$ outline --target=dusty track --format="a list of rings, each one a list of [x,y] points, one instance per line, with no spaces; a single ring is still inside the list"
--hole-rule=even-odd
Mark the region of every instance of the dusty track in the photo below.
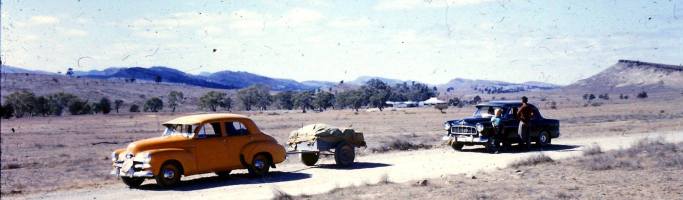
[[[512,161],[538,153],[540,151],[524,152],[504,152],[500,154],[486,154],[478,147],[471,147],[462,152],[455,152],[449,148],[370,155],[357,157],[357,165],[352,169],[337,169],[332,165],[334,161],[329,159],[323,159],[318,167],[308,167],[295,162],[279,166],[269,178],[261,179],[244,178],[243,171],[237,171],[233,177],[228,179],[222,179],[212,176],[186,177],[183,186],[170,190],[161,190],[155,186],[153,181],[146,181],[141,189],[129,189],[121,183],[105,187],[62,191],[44,194],[33,194],[29,196],[17,196],[9,198],[48,199],[186,199],[224,199],[228,198],[249,199],[266,199],[272,197],[274,187],[290,194],[305,194],[324,193],[334,188],[367,183],[376,183],[385,177],[394,182],[403,182],[428,178],[435,178],[449,174],[468,174],[505,167]],[[660,133],[637,134],[626,136],[584,138],[580,139],[559,139],[552,141],[555,145],[542,151],[556,160],[581,154],[581,150],[584,146],[596,143],[601,146],[603,150],[610,150],[629,146],[635,141],[645,137],[656,137],[661,136],[670,141],[683,141],[683,131]],[[299,160],[294,155],[290,160]]]

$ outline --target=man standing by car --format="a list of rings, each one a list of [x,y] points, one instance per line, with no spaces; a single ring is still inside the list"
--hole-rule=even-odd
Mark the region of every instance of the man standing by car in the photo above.
[[[522,147],[526,149],[527,150],[529,150],[530,146],[530,140],[529,133],[531,124],[530,123],[531,118],[533,114],[531,107],[527,104],[528,100],[527,96],[523,96],[522,99],[522,104],[517,113],[516,112],[517,117],[520,121],[518,129],[518,134],[521,140]]]

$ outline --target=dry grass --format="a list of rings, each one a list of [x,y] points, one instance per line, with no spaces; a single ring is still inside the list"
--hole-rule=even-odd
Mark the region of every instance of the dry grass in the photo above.
[[[0,126],[2,158],[1,187],[2,194],[25,193],[111,184],[120,184],[120,180],[107,175],[111,166],[108,156],[113,149],[125,147],[131,141],[158,136],[161,132],[160,123],[179,116],[197,113],[194,105],[199,97],[210,89],[178,85],[137,83],[123,83],[119,81],[59,78],[57,85],[50,76],[3,76],[2,96],[17,90],[28,89],[40,95],[64,91],[90,99],[96,99],[105,96],[130,102],[139,102],[147,97],[165,95],[172,90],[183,91],[188,99],[178,113],[161,112],[157,113],[123,113],[119,114],[52,117],[41,117],[1,120]],[[444,132],[442,128],[443,121],[470,116],[473,110],[469,105],[462,108],[452,107],[443,114],[433,108],[387,109],[382,112],[356,112],[348,110],[329,110],[325,112],[311,112],[304,114],[297,110],[274,110],[263,112],[236,112],[251,117],[263,131],[273,136],[281,143],[285,142],[290,131],[312,123],[324,123],[344,127],[351,127],[364,133],[369,153],[437,147]],[[645,132],[683,130],[683,96],[679,94],[668,94],[649,93],[650,98],[642,100],[611,100],[598,107],[583,107],[580,95],[543,93],[496,95],[497,98],[517,99],[521,95],[529,96],[532,102],[539,106],[544,117],[561,120],[561,138],[576,137],[620,135]],[[557,102],[556,109],[551,109],[538,99],[542,97]],[[481,95],[485,99],[491,99],[491,95]],[[671,161],[672,166],[681,161]],[[121,111],[127,111],[126,104]]]
[[[554,160],[546,155],[541,153],[536,155],[530,156],[529,157],[518,160],[515,161],[510,164],[509,163],[509,167],[516,168],[523,166],[532,166],[544,163],[550,163],[554,162]]]
[[[683,143],[674,144],[662,142],[658,140],[641,140],[631,148],[556,161],[557,164],[544,164],[535,161],[547,159],[537,159],[538,155],[523,161],[529,165],[476,174],[476,180],[464,175],[449,176],[437,179],[423,180],[429,184],[422,185],[413,183],[395,184],[378,184],[337,189],[332,193],[307,196],[298,196],[294,199],[438,199],[606,199],[679,199],[683,193],[683,166],[680,162],[682,155],[680,147]],[[621,159],[630,158],[642,164],[643,168],[630,169],[617,167],[606,170],[594,170],[584,167],[583,160],[590,160],[604,155],[614,155],[614,159]],[[669,162],[664,160],[678,160]],[[660,155],[656,159],[654,155]]]
[[[664,143],[662,138],[658,138],[654,139],[643,139],[638,141],[630,148],[602,154],[591,154],[577,161],[587,170],[606,170],[617,169],[636,170],[646,168],[659,168],[672,167],[683,168],[683,149],[675,144],[671,143]]]

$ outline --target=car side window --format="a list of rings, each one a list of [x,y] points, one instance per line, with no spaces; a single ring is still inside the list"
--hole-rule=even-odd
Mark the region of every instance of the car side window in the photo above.
[[[540,119],[541,117],[540,113],[538,109],[534,107],[532,110],[532,119]]]
[[[214,123],[210,123],[204,124],[204,125],[200,130],[198,136],[200,138],[208,138],[219,137],[221,136],[221,132],[220,123],[216,122]]]
[[[516,108],[509,109],[510,114],[509,112],[510,119],[515,119],[518,117],[516,116],[518,108],[514,107]]]
[[[229,122],[225,122],[225,124],[227,136],[240,136],[247,135],[248,133],[248,131],[245,125],[240,122],[235,121],[231,121]]]

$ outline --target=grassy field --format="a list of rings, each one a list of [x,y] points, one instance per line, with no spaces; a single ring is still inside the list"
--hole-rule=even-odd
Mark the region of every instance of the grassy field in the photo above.
[[[680,199],[683,195],[683,143],[669,143],[649,139],[640,141],[628,149],[604,152],[597,147],[584,149],[584,156],[556,161],[542,155],[534,156],[514,162],[509,168],[469,176],[461,175],[448,176],[438,179],[422,180],[405,184],[392,183],[390,179],[383,180],[377,184],[335,189],[325,194],[295,197],[276,191],[276,199],[437,199]]]
[[[26,193],[118,183],[116,179],[108,175],[110,168],[109,154],[113,149],[125,147],[128,143],[136,140],[160,135],[162,129],[159,124],[176,117],[193,113],[139,113],[135,114],[122,114],[27,118],[3,120],[1,124],[2,144],[2,193]],[[320,122],[339,126],[352,127],[365,133],[369,147],[358,154],[371,153],[379,149],[390,150],[393,143],[406,141],[412,145],[422,145],[439,147],[443,133],[442,124],[444,120],[469,116],[473,107],[449,108],[445,115],[432,108],[421,108],[396,110],[388,109],[382,112],[355,112],[348,110],[335,110],[317,113],[316,112],[302,113],[294,111],[237,112],[251,117],[263,131],[274,136],[281,143],[285,142],[289,132],[307,124]],[[683,129],[683,104],[679,101],[654,102],[650,100],[624,103],[607,104],[597,107],[588,106],[562,107],[556,110],[550,109],[541,109],[544,117],[560,119],[562,137],[583,137],[626,134],[655,131],[678,130]]]

